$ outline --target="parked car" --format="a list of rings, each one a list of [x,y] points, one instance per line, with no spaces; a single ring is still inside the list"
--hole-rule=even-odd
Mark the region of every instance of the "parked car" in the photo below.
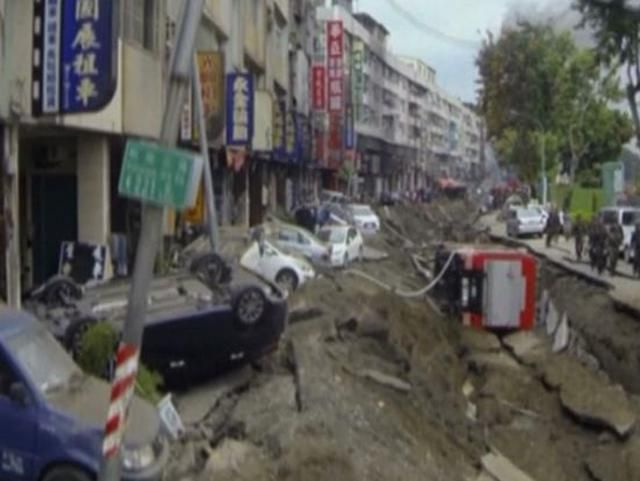
[[[331,246],[330,265],[337,267],[344,267],[353,261],[362,259],[364,244],[362,236],[354,226],[339,226],[327,226],[319,231],[318,236],[322,241],[329,243]]]
[[[269,237],[279,247],[286,250],[290,250],[299,254],[314,263],[319,264],[329,262],[330,246],[305,229],[288,224],[269,224],[265,226]]]
[[[324,203],[347,204],[347,197],[343,193],[336,191],[326,190],[322,190],[320,194],[320,202]]]
[[[621,255],[624,255],[627,261],[629,261],[631,239],[635,226],[640,220],[640,207],[608,207],[600,210],[599,215],[605,225],[616,223],[621,224],[624,234],[624,240],[621,249]]]
[[[141,359],[148,367],[162,375],[167,387],[181,387],[204,379],[236,365],[252,361],[276,349],[286,325],[287,311],[286,295],[281,289],[257,277],[240,266],[233,270],[232,282],[212,286],[203,280],[200,273],[193,274],[188,272],[154,279],[150,290]],[[44,286],[25,306],[38,317],[60,342],[75,356],[80,350],[83,333],[100,319],[107,321],[120,333],[124,324],[130,286],[127,281],[117,281],[89,289],[81,289],[69,279],[56,278]],[[214,264],[203,258],[193,264],[192,268]]]
[[[376,213],[372,210],[370,206],[363,204],[350,204],[345,208],[349,215],[349,219],[363,234],[368,235],[377,233],[380,229],[380,220]]]
[[[267,240],[253,242],[241,257],[240,262],[243,267],[278,285],[289,292],[292,292],[309,280],[315,278],[315,271],[311,264],[303,258],[283,251]]]
[[[0,479],[11,481],[89,481],[96,479],[102,457],[103,430],[110,399],[110,386],[105,382],[84,374],[43,325],[27,313],[2,309],[0,316]],[[161,435],[160,419],[155,407],[135,396],[130,407],[128,424],[121,451],[122,461],[122,480],[153,481],[160,479],[169,455],[168,445]]]
[[[529,235],[542,236],[546,227],[547,219],[543,213],[537,208],[525,208],[522,207],[511,210],[506,222],[506,232],[509,237],[519,237],[525,235]]]

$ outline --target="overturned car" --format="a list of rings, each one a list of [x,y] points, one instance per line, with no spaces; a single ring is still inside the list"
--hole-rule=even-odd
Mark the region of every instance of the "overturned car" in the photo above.
[[[239,267],[234,270],[232,283],[228,272],[223,273],[227,282],[211,282],[212,278],[220,275],[222,264],[216,259],[204,258],[193,264],[191,271],[158,278],[153,281],[148,298],[148,306],[141,357],[143,363],[161,374],[167,386],[174,387],[198,381],[235,365],[252,361],[276,349],[286,325],[287,315],[286,292]],[[105,320],[120,332],[124,324],[130,284],[124,280],[90,288],[83,288],[67,278],[56,277],[33,293],[24,305],[39,318],[62,344],[74,355],[78,353],[84,332],[95,323]]]

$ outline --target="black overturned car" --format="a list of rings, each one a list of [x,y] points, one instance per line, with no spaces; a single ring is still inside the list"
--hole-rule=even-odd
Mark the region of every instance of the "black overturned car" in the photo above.
[[[153,281],[148,300],[148,307],[141,358],[145,365],[161,374],[167,387],[181,387],[204,379],[236,365],[253,361],[277,349],[287,318],[286,293],[241,268],[233,271],[233,282],[213,284],[207,281],[207,276],[189,272],[158,278]],[[128,282],[118,281],[95,287],[83,288],[67,278],[57,276],[34,292],[25,301],[25,307],[37,316],[72,354],[77,354],[83,334],[94,322],[107,321],[120,331],[124,323],[129,287]]]

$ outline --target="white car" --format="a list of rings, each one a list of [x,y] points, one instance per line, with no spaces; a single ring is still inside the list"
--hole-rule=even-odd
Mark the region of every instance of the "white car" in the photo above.
[[[268,225],[269,236],[278,247],[298,253],[314,263],[325,263],[329,261],[330,253],[330,245],[322,241],[305,229],[295,226],[287,224]]]
[[[351,226],[328,226],[321,229],[318,234],[319,239],[330,244],[331,248],[330,255],[330,264],[335,267],[344,267],[353,261],[362,259],[364,244],[362,236],[356,228]]]
[[[316,273],[311,264],[304,259],[283,252],[266,239],[262,241],[253,241],[240,260],[240,264],[247,269],[274,283],[291,293],[306,282],[315,278]]]
[[[376,234],[380,229],[380,219],[371,208],[370,206],[362,204],[349,204],[346,209],[354,225],[364,234]]]
[[[513,210],[510,213],[506,223],[506,232],[509,237],[518,237],[524,235],[533,235],[542,236],[545,230],[547,222],[546,216],[537,208],[524,208],[520,207]]]

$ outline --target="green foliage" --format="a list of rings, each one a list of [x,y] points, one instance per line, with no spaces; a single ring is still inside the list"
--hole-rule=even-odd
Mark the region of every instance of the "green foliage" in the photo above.
[[[105,322],[100,322],[93,325],[83,334],[77,358],[77,362],[84,371],[94,376],[104,378],[109,362],[114,353],[114,349],[118,341],[118,335],[111,325]],[[140,364],[136,385],[136,394],[145,399],[155,404],[162,398],[161,389],[163,382],[162,377]]]
[[[576,185],[569,186],[563,185],[556,185],[551,187],[551,197],[554,203],[558,205],[563,205],[565,199],[570,199],[568,210],[574,220],[578,215],[585,220],[589,220],[596,214],[603,204],[603,193],[601,188],[587,188]]]
[[[632,133],[631,123],[626,115],[609,107],[610,102],[620,100],[622,93],[617,86],[617,78],[613,75],[603,77],[595,53],[577,48],[569,33],[556,33],[550,26],[523,24],[516,28],[504,29],[497,39],[490,34],[484,43],[476,62],[480,73],[480,107],[487,123],[487,131],[502,162],[513,166],[524,180],[533,181],[538,175],[542,164],[543,144],[548,172],[558,171],[561,164],[568,160],[572,172],[591,168],[593,163],[619,155],[623,144],[627,142]]]
[[[599,65],[615,70],[622,66],[626,68],[626,94],[629,107],[631,111],[635,129],[636,140],[640,143],[640,119],[638,114],[637,97],[640,92],[640,15],[629,10],[623,0],[615,0],[607,2],[600,0],[576,0],[574,6],[582,14],[582,25],[588,27],[595,37],[596,41],[596,46],[594,50]]]

